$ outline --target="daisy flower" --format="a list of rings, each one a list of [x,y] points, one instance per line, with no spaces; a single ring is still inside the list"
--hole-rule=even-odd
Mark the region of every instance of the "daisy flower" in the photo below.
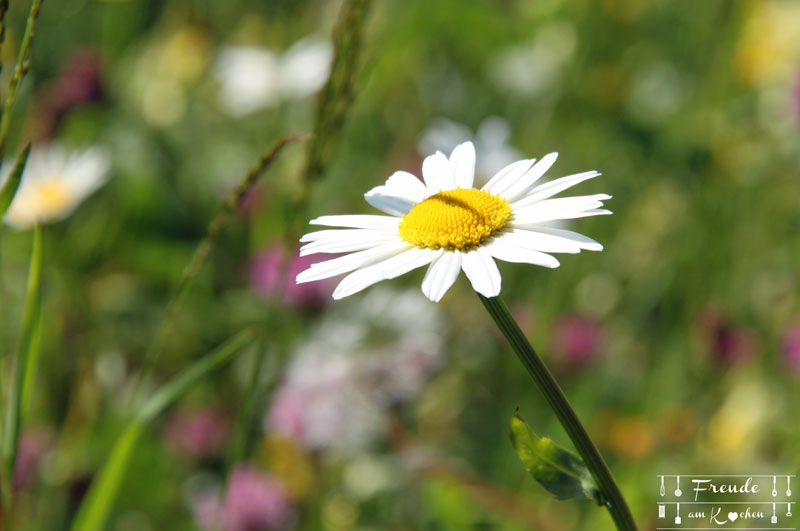
[[[81,153],[69,152],[56,145],[33,148],[28,159],[20,185],[4,219],[6,223],[20,229],[28,228],[36,224],[61,220],[71,214],[78,205],[82,201],[105,182],[109,164],[108,157],[98,148],[90,148]],[[6,161],[3,166],[3,173],[0,182],[5,183],[14,165],[14,161]]]
[[[537,186],[537,182],[557,159],[557,153],[548,154],[539,161],[528,159],[512,163],[501,170],[480,189],[474,189],[475,149],[470,141],[456,147],[449,158],[439,151],[426,158],[422,166],[423,182],[410,173],[399,171],[390,176],[385,185],[375,187],[365,194],[366,201],[389,215],[344,215],[319,217],[309,223],[337,228],[309,233],[302,237],[301,255],[320,253],[351,253],[340,257],[315,264],[297,276],[297,283],[315,281],[347,273],[332,295],[336,300],[356,293],[379,281],[394,278],[419,267],[428,266],[421,289],[431,301],[439,302],[463,269],[475,291],[486,297],[496,297],[501,291],[501,276],[494,260],[532,264],[555,268],[560,264],[550,253],[579,253],[582,249],[600,251],[603,245],[578,233],[548,226],[549,222],[612,213],[600,208],[611,196],[604,194],[562,198],[551,198],[576,184],[600,175],[595,170],[568,176]]]

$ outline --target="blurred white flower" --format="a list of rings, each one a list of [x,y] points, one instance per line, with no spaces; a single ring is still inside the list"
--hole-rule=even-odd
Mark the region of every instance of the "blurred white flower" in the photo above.
[[[440,365],[441,345],[441,316],[438,310],[415,293],[376,289],[363,298],[328,315],[297,350],[273,399],[265,424],[268,429],[295,440],[307,448],[316,449],[330,448],[342,451],[361,450],[383,432],[384,410],[391,405],[406,402],[417,396],[428,377]]]
[[[228,111],[235,115],[241,116],[270,105],[278,100],[278,76],[277,61],[274,54],[266,49],[254,47],[239,47],[225,46],[219,53],[215,67],[216,74],[221,84],[220,89],[220,102]]]
[[[311,95],[320,89],[327,80],[333,55],[333,49],[329,42],[311,37],[306,37],[290,46],[281,56],[278,64],[279,68],[279,77],[281,93],[286,98],[300,99]]]
[[[80,202],[86,198],[105,182],[110,163],[107,156],[100,148],[92,147],[82,152],[71,152],[57,145],[49,145],[32,149],[25,168],[20,186],[4,218],[5,222],[17,228],[27,228],[39,223],[47,223],[63,219],[73,212]],[[14,160],[6,160],[3,165],[2,175],[0,181],[5,183],[14,165]]]
[[[556,85],[563,70],[573,56],[577,41],[577,34],[572,24],[556,21],[543,26],[532,41],[515,45],[497,53],[490,64],[490,76],[498,86],[510,92],[525,96],[542,94]]]
[[[480,182],[485,182],[490,177],[511,163],[521,158],[521,153],[510,143],[511,137],[511,128],[507,121],[500,117],[490,116],[482,121],[474,135],[468,126],[442,118],[437,119],[422,134],[418,142],[417,147],[419,154],[423,156],[436,151],[451,152],[458,145],[468,139],[473,138],[477,155],[476,164],[476,179]]]
[[[302,99],[314,93],[322,87],[327,79],[332,57],[332,48],[330,43],[311,37],[307,37],[293,44],[281,55],[260,47],[248,47],[226,46],[219,51],[215,66],[215,72],[220,84],[220,101],[223,107],[233,115],[242,116],[276,104],[281,100],[292,99]]]

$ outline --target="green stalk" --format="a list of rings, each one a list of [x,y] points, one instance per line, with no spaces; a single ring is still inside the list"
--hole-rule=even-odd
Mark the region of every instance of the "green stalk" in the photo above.
[[[330,74],[326,83],[317,97],[311,141],[308,147],[307,164],[301,186],[294,201],[295,205],[301,205],[307,198],[311,182],[320,178],[327,170],[339,141],[344,124],[355,97],[355,82],[358,70],[363,32],[370,6],[372,0],[347,0],[342,6],[333,36],[334,52]]]
[[[238,352],[252,342],[253,334],[251,330],[245,330],[234,336],[219,347],[199,360],[156,392],[142,407],[131,420],[115,443],[110,455],[93,482],[79,509],[71,528],[74,531],[98,531],[106,528],[107,520],[139,440],[147,424],[181,396],[192,385],[210,372],[226,363]]]
[[[8,92],[0,122],[0,158],[1,160],[7,138],[10,121],[11,110],[15,102],[17,94],[23,79],[30,68],[30,56],[34,38],[34,33],[35,23],[37,19],[41,8],[42,0],[33,0],[31,6],[21,44],[15,70],[9,84]],[[6,7],[8,3],[4,3]]]
[[[512,347],[532,378],[540,389],[581,456],[594,478],[617,528],[622,531],[636,531],[636,526],[629,508],[607,465],[558,384],[531,345],[503,302],[499,297],[487,298],[479,294],[480,300]]]
[[[2,221],[15,196],[21,182],[22,176],[31,149],[31,145],[29,142],[26,147],[19,153],[14,167],[0,189],[0,245],[2,240],[2,234],[3,230]],[[4,32],[3,21],[7,4],[0,0],[0,44],[2,44],[3,32]],[[3,307],[2,301],[4,293],[2,287],[2,252],[0,249],[0,308]],[[0,329],[0,360],[4,354],[2,332]],[[0,159],[0,165],[3,163]]]
[[[41,305],[42,243],[42,230],[38,224],[34,226],[32,253],[30,262],[26,297],[21,324],[17,352],[12,362],[11,377],[5,403],[6,411],[2,444],[2,501],[4,517],[8,520],[13,516],[13,477],[19,442],[20,432],[26,405],[23,393],[26,387],[25,382],[28,376],[36,371],[32,365],[38,361],[37,352],[39,343],[38,339]]]

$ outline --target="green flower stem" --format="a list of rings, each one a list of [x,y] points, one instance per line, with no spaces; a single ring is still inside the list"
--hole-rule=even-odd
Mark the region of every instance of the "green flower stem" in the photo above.
[[[636,526],[629,508],[607,465],[558,384],[541,359],[530,344],[504,303],[499,297],[487,298],[479,294],[480,300],[512,347],[527,370],[542,392],[592,474],[603,497],[606,506],[619,530],[626,531],[636,531]]]
[[[35,372],[35,365],[38,361],[39,329],[41,302],[42,248],[42,229],[37,223],[33,230],[33,242],[25,301],[16,356],[12,359],[11,374],[5,402],[6,412],[3,427],[2,450],[2,497],[3,515],[8,524],[13,516],[13,478],[19,443],[20,432],[27,406],[30,390],[26,388],[26,379],[31,386]]]

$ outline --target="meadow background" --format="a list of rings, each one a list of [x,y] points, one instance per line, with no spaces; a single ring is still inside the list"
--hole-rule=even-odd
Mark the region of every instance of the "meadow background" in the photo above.
[[[608,461],[642,529],[656,528],[657,473],[797,473],[800,468],[800,300],[800,3],[795,1],[489,0],[45,1],[38,21],[30,68],[12,117],[7,158],[31,141],[37,146],[55,142],[77,151],[97,145],[110,160],[108,182],[65,221],[45,226],[41,358],[30,411],[25,419],[15,477],[18,529],[65,530],[131,413],[134,389],[156,389],[236,332],[255,324],[259,339],[227,365],[200,380],[145,428],[108,519],[107,530],[213,529],[216,514],[228,529],[478,529],[607,530],[612,520],[588,501],[556,501],[526,473],[508,439],[509,418],[517,408],[533,429],[570,448],[569,440],[462,277],[438,306],[423,298],[419,271],[334,303],[330,282],[294,287],[297,241],[312,216],[372,212],[361,195],[400,168],[418,175],[423,156],[471,138],[476,143],[479,176],[487,179],[508,161],[560,152],[549,178],[596,169],[604,176],[581,185],[575,194],[610,193],[613,216],[575,220],[571,227],[605,244],[604,252],[562,256],[558,270],[503,263],[503,296],[558,379]],[[308,134],[284,148],[233,212],[172,316],[166,311],[211,220],[257,159],[281,137]],[[31,245],[30,231],[3,229],[1,349],[9,353],[17,340]],[[29,5],[14,0],[7,15],[2,86],[7,85]],[[320,93],[333,52],[352,67]],[[339,26],[340,52],[331,45],[345,3],[354,11]],[[144,361],[158,335],[158,355]]]

